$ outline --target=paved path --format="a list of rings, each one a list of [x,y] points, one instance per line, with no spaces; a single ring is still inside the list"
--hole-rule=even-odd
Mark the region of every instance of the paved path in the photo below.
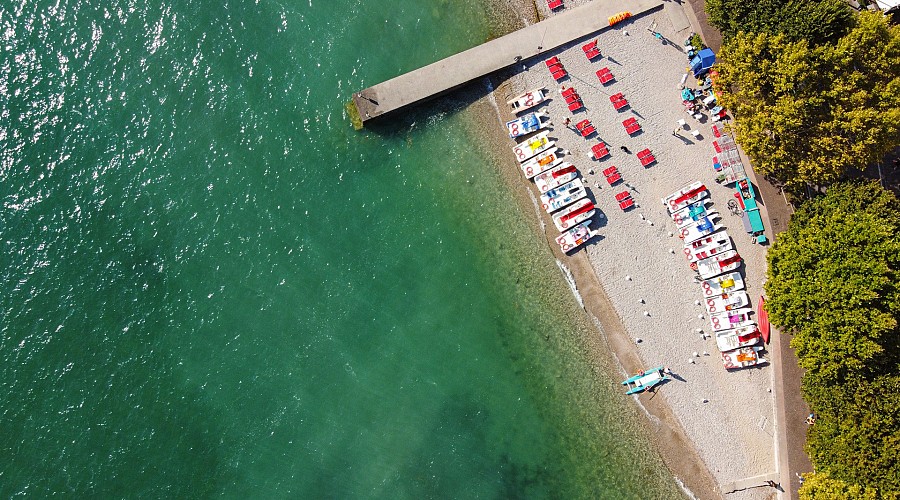
[[[609,17],[624,11],[630,11],[633,17],[658,9],[663,5],[662,0],[629,0],[613,2],[598,1],[554,15],[548,19],[384,82],[353,94],[353,100],[363,123],[374,118],[440,95],[476,79],[609,28]]]

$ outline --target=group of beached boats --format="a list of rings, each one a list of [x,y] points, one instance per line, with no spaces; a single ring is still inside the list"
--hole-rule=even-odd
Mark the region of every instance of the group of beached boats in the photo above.
[[[700,285],[705,306],[725,368],[731,370],[767,363],[758,353],[763,350],[762,336],[756,324],[750,317],[752,310],[743,277],[738,270],[742,261],[727,233],[718,222],[720,217],[717,211],[711,209],[712,202],[709,197],[709,191],[702,182],[693,182],[662,199],[677,228],[677,234],[683,241],[684,247],[683,251],[689,265],[698,275],[695,279]]]
[[[550,214],[554,224],[561,233],[555,240],[563,252],[571,252],[598,234],[590,229],[591,219],[596,213],[596,208],[591,200],[575,166],[561,157],[562,151],[548,135],[546,128],[552,124],[547,113],[534,110],[506,123],[509,136],[518,141],[512,150],[518,161],[525,177],[532,180],[540,193],[540,202],[543,209]],[[521,113],[529,110],[545,101],[549,95],[545,89],[540,88],[528,91],[506,102],[514,113]]]

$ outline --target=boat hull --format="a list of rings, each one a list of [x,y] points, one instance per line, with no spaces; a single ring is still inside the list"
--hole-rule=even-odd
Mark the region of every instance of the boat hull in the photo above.
[[[552,218],[555,225],[560,232],[565,231],[574,226],[591,218],[595,212],[595,205],[588,199],[583,199],[557,213]]]
[[[742,291],[738,291],[705,299],[705,305],[708,313],[710,314],[738,309],[749,306],[749,298],[746,292]]]
[[[734,329],[724,330],[716,333],[716,338],[717,346],[721,353],[741,348],[759,344],[762,340],[762,336],[756,325]]]
[[[696,262],[696,270],[702,279],[706,280],[727,272],[735,270],[741,265],[742,261],[738,253],[734,250],[728,250],[719,254]]]
[[[767,360],[759,356],[759,351],[762,351],[762,346],[752,346],[722,353],[723,363],[726,370],[732,370],[744,368],[766,363]]]
[[[558,150],[552,150],[548,149],[542,153],[537,155],[530,159],[520,164],[522,170],[526,177],[530,179],[548,170],[560,165],[563,161],[558,154]]]
[[[542,103],[547,99],[548,93],[544,88],[537,88],[524,93],[506,102],[510,107],[512,112],[519,113],[532,108]]]
[[[578,177],[579,173],[576,167],[570,163],[563,163],[534,177],[535,185],[542,194],[552,189],[572,181]]]
[[[744,289],[744,282],[739,272],[734,272],[721,276],[705,280],[699,283],[704,297],[712,297],[726,293]]]
[[[589,227],[591,223],[591,220],[586,220],[557,237],[556,241],[562,251],[567,252],[573,251],[588,241],[596,235]]]
[[[710,323],[714,331],[720,331],[754,325],[756,324],[751,320],[749,315],[752,310],[749,308],[742,308],[734,310],[715,313],[710,315]]]
[[[727,232],[720,232],[694,241],[684,246],[684,253],[690,265],[696,262],[733,249],[732,243]]]

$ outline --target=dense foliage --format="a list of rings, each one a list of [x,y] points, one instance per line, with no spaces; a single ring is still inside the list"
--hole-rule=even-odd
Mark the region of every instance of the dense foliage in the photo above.
[[[771,35],[784,34],[790,42],[804,40],[815,45],[835,40],[846,33],[853,24],[852,11],[843,0],[761,0],[757,1],[737,0],[706,0],[706,6],[709,22],[718,28],[726,38],[731,38],[740,32],[751,33],[763,33]]]
[[[740,33],[726,43],[718,55],[714,83],[722,105],[730,109],[737,121],[736,138],[753,161],[756,171],[781,182],[791,191],[808,184],[827,185],[844,177],[848,170],[863,170],[900,144],[900,27],[890,27],[881,14],[861,13],[853,29],[834,44],[812,47],[804,40],[794,42],[784,35],[752,34]]]
[[[767,307],[772,323],[793,334],[791,342],[806,373],[803,382],[804,397],[818,417],[808,436],[807,449],[816,471],[800,491],[805,498],[900,498],[900,487],[900,285],[900,200],[877,184],[834,184],[825,196],[807,202],[793,215],[788,230],[780,235],[768,254]]]

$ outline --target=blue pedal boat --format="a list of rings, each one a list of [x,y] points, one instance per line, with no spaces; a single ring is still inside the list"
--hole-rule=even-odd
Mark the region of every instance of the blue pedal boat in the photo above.
[[[626,394],[629,395],[645,391],[661,383],[669,378],[664,372],[664,367],[660,366],[649,370],[643,371],[623,381],[621,384],[628,387]]]

